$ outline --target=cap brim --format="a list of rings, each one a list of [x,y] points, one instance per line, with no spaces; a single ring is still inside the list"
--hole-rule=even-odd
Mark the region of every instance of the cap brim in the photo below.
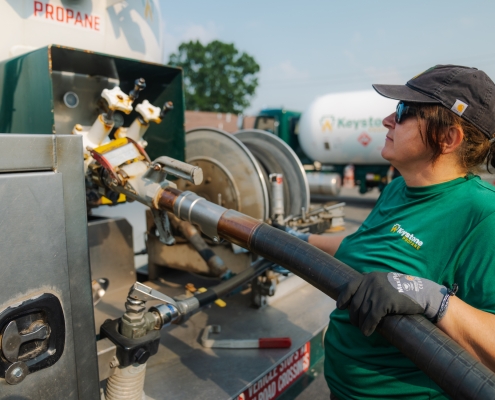
[[[381,95],[388,98],[409,102],[428,103],[442,103],[437,100],[412,89],[405,85],[384,85],[372,84],[373,88]]]

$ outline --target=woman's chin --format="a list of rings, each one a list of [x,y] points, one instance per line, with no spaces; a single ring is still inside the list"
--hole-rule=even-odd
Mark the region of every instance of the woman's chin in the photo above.
[[[390,155],[391,157],[390,151],[387,150],[389,149],[383,148],[381,152],[381,157],[390,162]]]

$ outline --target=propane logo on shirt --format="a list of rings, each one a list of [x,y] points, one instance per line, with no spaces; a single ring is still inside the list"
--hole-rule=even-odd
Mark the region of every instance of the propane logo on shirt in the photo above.
[[[416,249],[419,250],[423,244],[424,243],[412,234],[403,229],[400,224],[396,224],[392,227],[391,232],[399,234],[404,241]]]

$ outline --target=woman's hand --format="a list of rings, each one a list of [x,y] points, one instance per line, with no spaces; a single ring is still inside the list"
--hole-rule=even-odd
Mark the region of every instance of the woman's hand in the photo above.
[[[343,289],[338,298],[337,305],[338,309],[349,309],[350,320],[353,325],[358,326],[367,337],[372,334],[383,317],[390,314],[423,314],[431,320],[436,321],[442,318],[448,305],[448,291],[446,287],[429,280],[399,273],[374,272],[362,275],[350,281]]]

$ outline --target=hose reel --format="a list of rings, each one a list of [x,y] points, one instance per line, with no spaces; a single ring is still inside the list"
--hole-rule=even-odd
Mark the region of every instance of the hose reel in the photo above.
[[[265,221],[269,218],[271,209],[271,198],[269,176],[273,174],[282,174],[284,178],[284,209],[286,215],[299,215],[303,207],[308,210],[310,198],[309,187],[303,166],[295,154],[286,143],[272,134],[259,130],[248,130],[240,131],[233,135],[218,129],[206,128],[197,128],[186,133],[186,162],[202,168],[204,175],[204,182],[198,186],[193,186],[185,182],[179,182],[178,187],[183,190],[190,190],[207,199],[226,208],[237,210],[257,219]]]

